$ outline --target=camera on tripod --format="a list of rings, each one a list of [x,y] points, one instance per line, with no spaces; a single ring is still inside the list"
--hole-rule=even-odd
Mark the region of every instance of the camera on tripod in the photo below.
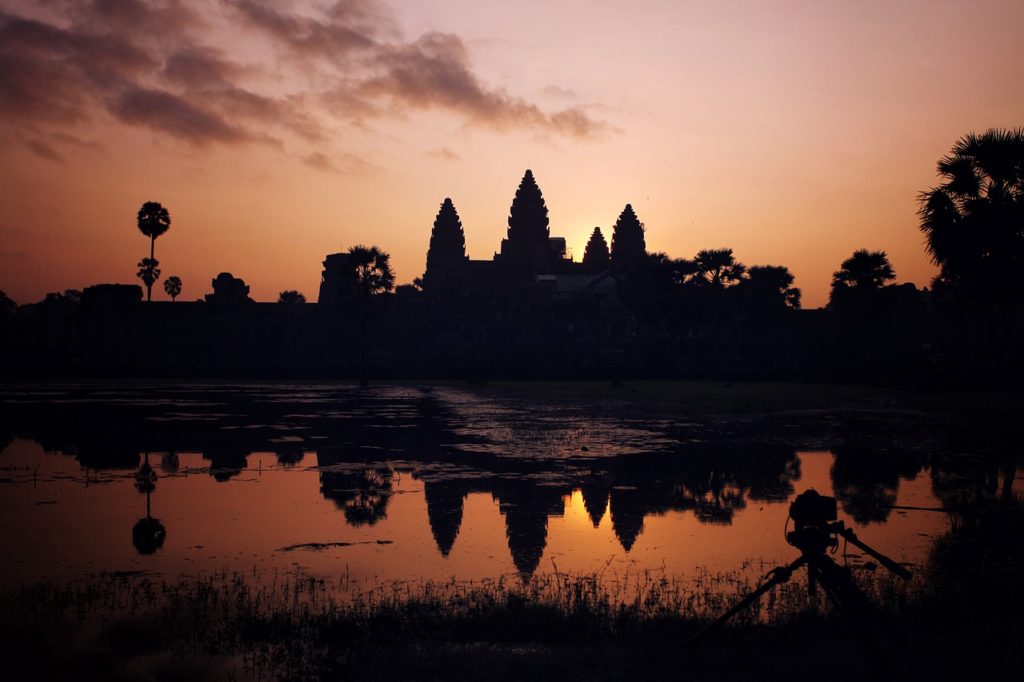
[[[802,567],[806,568],[808,593],[816,595],[817,585],[821,585],[833,605],[851,619],[858,630],[864,631],[881,616],[853,580],[848,567],[837,565],[825,552],[837,549],[840,537],[876,560],[901,578],[910,579],[911,573],[906,568],[861,541],[853,530],[838,520],[837,500],[833,497],[823,496],[813,489],[809,489],[794,499],[790,506],[785,536],[788,543],[800,551],[800,556],[787,566],[776,567],[768,572],[766,581],[723,614],[690,640],[691,644],[728,620],[732,616],[753,603],[772,588],[789,580],[795,570]]]
[[[786,533],[787,543],[805,552],[820,553],[838,546],[838,535],[842,529],[837,522],[838,516],[836,498],[821,495],[813,489],[809,489],[795,498],[790,506],[789,519],[793,522],[794,528]]]
[[[823,527],[838,519],[836,498],[823,496],[813,489],[809,489],[795,498],[790,506],[789,515],[798,527],[803,526],[814,526]]]

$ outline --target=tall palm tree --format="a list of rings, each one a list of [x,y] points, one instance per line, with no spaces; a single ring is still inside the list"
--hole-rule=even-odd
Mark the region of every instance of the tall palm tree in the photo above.
[[[182,283],[180,278],[176,276],[170,276],[165,280],[164,287],[165,292],[171,297],[173,303],[182,290]]]
[[[920,227],[927,239],[927,250],[935,264],[941,266],[940,280],[948,284],[961,285],[974,295],[1013,300],[1022,288],[1020,270],[1024,263],[1024,127],[1011,130],[991,129],[982,134],[970,133],[956,142],[950,153],[938,162],[937,169],[943,183],[919,194]]]
[[[163,234],[169,229],[171,221],[168,211],[159,202],[145,202],[138,211],[137,218],[138,229],[145,235],[151,239],[151,252],[149,260],[155,262],[155,239]],[[154,280],[149,281],[143,280],[147,287],[147,301],[151,301],[151,291]],[[160,272],[157,271],[157,278]]]

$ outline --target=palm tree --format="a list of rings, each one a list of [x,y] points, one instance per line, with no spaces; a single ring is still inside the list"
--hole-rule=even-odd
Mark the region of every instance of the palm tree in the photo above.
[[[348,250],[349,262],[354,274],[353,283],[355,296],[365,297],[388,292],[394,287],[394,273],[390,265],[390,256],[375,246],[368,247],[360,245],[355,245]]]
[[[285,304],[297,304],[306,303],[306,299],[304,295],[296,290],[286,290],[279,293],[278,303]]]
[[[865,248],[854,252],[851,257],[843,261],[839,270],[834,273],[832,285],[833,291],[838,287],[864,289],[879,289],[890,281],[895,279],[895,272],[884,251],[869,252]]]
[[[1011,130],[991,129],[980,135],[971,133],[958,140],[949,154],[938,161],[937,170],[945,182],[919,194],[920,227],[927,239],[927,250],[935,264],[941,267],[939,279],[944,283],[964,286],[973,294],[1013,300],[1022,287],[1019,274],[1024,261],[1024,127]]]
[[[159,261],[152,258],[143,258],[137,265],[138,269],[137,276],[143,281],[147,288],[147,301],[150,301],[149,293],[154,282],[158,279],[160,274]]]
[[[348,279],[351,289],[349,293],[355,304],[359,319],[360,329],[360,366],[361,370],[360,385],[364,387],[368,385],[368,378],[366,360],[366,337],[367,319],[370,312],[371,297],[391,291],[394,287],[395,277],[390,264],[390,255],[375,246],[368,247],[361,245],[351,246],[347,253],[350,271]]]
[[[170,276],[165,280],[164,287],[165,292],[171,297],[173,303],[178,295],[180,295],[182,288],[182,283],[180,278],[176,276]]]
[[[145,235],[151,239],[151,252],[149,260],[156,264],[155,255],[155,239],[163,234],[169,229],[171,221],[168,211],[159,202],[145,202],[138,211],[137,218],[138,229]],[[149,282],[143,279],[147,287],[147,301],[151,301],[151,289],[155,278]],[[158,277],[160,271],[156,271]]]
[[[869,251],[865,249],[854,251],[851,257],[843,261],[839,270],[833,274],[829,303],[829,307],[848,312],[857,310],[859,315],[870,314],[881,305],[880,293],[885,285],[895,279],[895,272],[884,251]]]
[[[746,270],[746,266],[735,260],[732,249],[706,249],[698,252],[695,258],[697,269],[697,277],[705,283],[717,288],[721,288],[739,282]]]

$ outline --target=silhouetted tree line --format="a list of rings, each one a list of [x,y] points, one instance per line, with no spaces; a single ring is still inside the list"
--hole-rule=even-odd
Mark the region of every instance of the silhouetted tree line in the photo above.
[[[424,276],[397,288],[387,252],[375,246],[358,246],[326,257],[317,305],[307,303],[299,291],[282,291],[277,304],[253,303],[246,283],[226,272],[217,276],[204,303],[139,305],[141,289],[127,285],[103,285],[49,295],[40,303],[17,306],[5,296],[0,301],[0,328],[7,370],[37,373],[110,372],[194,374],[238,373],[359,376],[462,376],[663,377],[800,375],[845,377],[908,375],[980,377],[1019,371],[1023,323],[1020,269],[1024,255],[1024,132],[994,130],[962,138],[937,166],[942,183],[919,195],[921,228],[940,273],[928,290],[900,283],[885,252],[860,249],[838,265],[825,310],[801,310],[801,292],[785,265],[743,265],[729,248],[702,249],[689,259],[646,251],[645,227],[629,203],[614,222],[610,243],[595,227],[580,263],[566,256],[565,239],[550,234],[546,204],[532,171],[525,174],[509,210],[508,235],[491,261],[469,259],[463,226],[453,202],[446,197],[434,221]],[[151,255],[139,265],[148,300],[159,273],[154,241],[171,226],[167,209],[149,201],[139,210],[138,227],[151,241]],[[163,287],[173,303],[182,290],[181,279],[169,276]]]

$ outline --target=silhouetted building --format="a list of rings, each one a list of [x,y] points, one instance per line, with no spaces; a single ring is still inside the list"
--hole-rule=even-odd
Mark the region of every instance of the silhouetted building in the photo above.
[[[494,259],[517,271],[531,273],[549,272],[553,254],[549,242],[549,226],[548,211],[540,189],[535,180],[532,171],[528,169],[524,175],[511,206],[508,221],[508,237],[501,242],[501,251]]]
[[[599,227],[595,227],[593,232],[586,245],[582,262],[584,267],[588,272],[595,273],[601,272],[608,268],[610,264],[610,252],[606,241]]]
[[[644,227],[637,217],[631,205],[627,204],[614,225],[610,255],[612,264],[620,267],[641,259],[646,253],[646,246],[644,234]]]
[[[354,286],[354,274],[350,265],[350,256],[346,251],[327,255],[323,263],[323,268],[318,300],[318,304],[333,307],[338,305],[343,301]]]
[[[642,496],[636,487],[630,486],[616,486],[611,489],[609,507],[614,532],[625,551],[629,552],[643,529],[644,521],[644,508]]]
[[[237,306],[253,302],[249,295],[250,288],[242,279],[234,277],[231,273],[223,272],[212,280],[213,293],[205,296],[206,303],[227,306]]]
[[[424,496],[427,507],[428,517],[432,533],[439,550],[444,557],[448,556],[458,535],[463,517],[463,504],[466,490],[461,481],[442,481],[424,482]]]
[[[139,285],[117,284],[100,284],[87,287],[82,291],[81,302],[84,306],[109,308],[136,305],[142,301],[142,289]]]
[[[433,225],[426,262],[426,270],[423,280],[424,289],[428,291],[437,291],[459,283],[465,273],[466,267],[465,237],[459,216],[450,198],[445,198]]]

